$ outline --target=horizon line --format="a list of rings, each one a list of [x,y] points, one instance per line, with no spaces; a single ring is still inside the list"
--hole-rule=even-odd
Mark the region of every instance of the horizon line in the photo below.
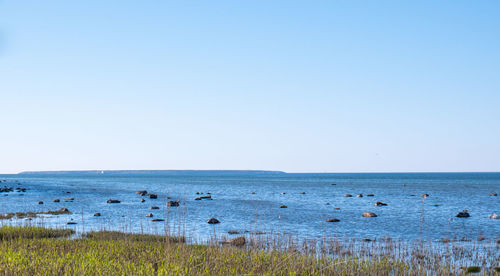
[[[65,173],[102,172],[191,172],[261,172],[277,173],[292,174],[298,174],[302,173],[307,174],[376,174],[392,173],[396,174],[413,173],[500,173],[500,171],[288,171],[276,170],[254,169],[108,169],[92,169],[88,170],[84,169],[80,170],[44,170],[22,171],[14,173],[6,173],[0,172],[0,175],[15,175],[33,173]]]

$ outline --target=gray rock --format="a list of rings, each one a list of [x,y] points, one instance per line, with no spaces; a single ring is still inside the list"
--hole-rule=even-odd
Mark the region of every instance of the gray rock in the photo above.
[[[370,212],[363,212],[362,215],[364,217],[376,217],[378,216],[374,213]]]
[[[233,246],[241,246],[245,245],[246,241],[245,237],[243,236],[239,236],[241,237],[237,237],[230,240],[221,242],[221,244],[225,244]]]

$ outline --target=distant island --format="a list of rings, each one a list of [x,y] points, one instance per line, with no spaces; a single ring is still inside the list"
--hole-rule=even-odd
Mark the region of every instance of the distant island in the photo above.
[[[114,175],[127,174],[148,174],[177,175],[196,174],[205,175],[218,174],[216,175],[227,174],[229,175],[238,174],[286,174],[286,172],[280,171],[254,170],[80,170],[74,171],[28,171],[17,173],[20,174],[81,174],[85,175],[98,174],[110,174]]]

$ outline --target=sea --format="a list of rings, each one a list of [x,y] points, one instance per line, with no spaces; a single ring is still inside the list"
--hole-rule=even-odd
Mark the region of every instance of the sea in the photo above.
[[[49,227],[72,228],[79,233],[98,230],[113,230],[140,233],[163,234],[181,234],[198,241],[210,239],[213,235],[250,234],[265,234],[278,233],[306,239],[318,239],[325,237],[364,239],[390,238],[405,240],[476,239],[480,237],[494,240],[500,238],[500,219],[490,219],[488,215],[500,214],[500,192],[500,173],[288,173],[276,171],[78,171],[74,172],[33,172],[0,175],[0,187],[13,187],[14,191],[0,193],[0,213],[39,212],[36,218],[14,218],[0,220],[0,225],[40,225]],[[72,214],[50,215],[42,212],[57,210],[66,207]],[[135,193],[140,190],[147,190],[148,194],[157,194],[159,198],[153,199]],[[471,217],[461,218],[455,216],[463,210],[467,210]],[[374,212],[377,217],[362,217],[363,212]],[[179,201],[179,206],[167,206],[167,201]],[[217,224],[206,223],[212,217],[221,222]],[[110,199],[117,199],[121,203],[106,203]],[[209,194],[211,199],[195,199]],[[376,202],[386,203],[386,206],[375,206]],[[334,222],[325,221],[334,218],[340,221]],[[149,209],[155,205],[160,209]],[[16,188],[26,188],[25,192]],[[165,221],[152,221],[161,218]],[[145,217],[151,213],[154,217]]]

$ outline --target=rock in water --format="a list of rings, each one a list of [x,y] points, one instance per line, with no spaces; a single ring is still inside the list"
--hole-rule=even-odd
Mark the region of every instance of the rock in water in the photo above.
[[[100,214],[102,213],[97,212],[96,214],[95,212],[93,216],[97,217],[102,215]]]
[[[280,208],[287,208],[289,207],[285,205],[281,205]]]
[[[172,207],[177,207],[181,204],[180,203],[179,201],[168,201],[167,204],[167,206]]]
[[[65,208],[61,208],[56,212],[65,213],[72,213],[68,210],[70,209]]]
[[[492,213],[494,214],[487,216],[491,219],[500,219],[500,215],[499,215],[495,213]]]
[[[467,218],[465,217],[470,217],[470,215],[467,210],[463,210],[463,211],[458,213],[456,216],[456,217]]]
[[[108,198],[107,203],[119,203],[122,202],[116,199],[109,199]]]
[[[363,212],[362,216],[365,217],[376,217],[378,216],[374,213],[370,212]]]
[[[214,218],[210,218],[207,222],[207,223],[212,224],[217,224],[221,222],[217,219],[215,218]]]
[[[226,244],[234,246],[241,246],[245,245],[246,241],[245,237],[241,236],[227,241],[221,242],[222,244]]]
[[[340,220],[336,218],[331,218],[333,219],[327,219],[326,222],[339,222]]]
[[[154,214],[150,213],[145,216],[147,217],[153,217],[153,215]]]
[[[147,196],[151,199],[157,199],[158,196],[155,194],[150,194]]]
[[[376,201],[375,206],[380,206],[378,207],[383,206],[387,206],[387,204],[382,202],[377,202]]]
[[[344,197],[352,197],[352,195],[350,194],[345,194]]]
[[[363,197],[363,194],[358,194],[357,197],[360,198],[358,197]]]
[[[147,194],[147,191],[145,190],[140,190],[135,193],[141,196],[143,196]]]
[[[150,209],[161,209],[157,206],[151,206]]]

